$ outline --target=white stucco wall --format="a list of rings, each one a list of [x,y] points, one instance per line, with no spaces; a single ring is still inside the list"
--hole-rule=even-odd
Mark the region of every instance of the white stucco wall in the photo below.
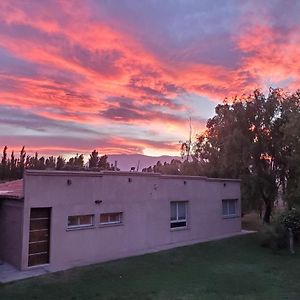
[[[26,269],[28,264],[28,234],[29,227],[30,209],[34,207],[52,207],[50,239],[50,263],[48,267],[51,271],[59,270],[81,265],[114,259],[148,252],[207,239],[241,231],[240,206],[240,181],[218,180],[187,176],[164,176],[157,174],[114,172],[95,173],[91,172],[67,172],[27,171],[25,175],[25,189],[22,261],[22,269]],[[188,225],[186,229],[178,230],[170,229],[170,201],[188,201]],[[67,230],[67,223],[69,215],[95,214],[95,225],[93,229]],[[99,226],[99,214],[107,212],[123,212],[123,225],[104,227]],[[238,199],[238,217],[230,219],[224,219],[222,215],[222,201],[225,197]],[[102,204],[96,204],[94,200],[102,200]],[[66,184],[68,179],[72,181],[71,185]],[[128,178],[132,178],[132,182],[128,182]]]

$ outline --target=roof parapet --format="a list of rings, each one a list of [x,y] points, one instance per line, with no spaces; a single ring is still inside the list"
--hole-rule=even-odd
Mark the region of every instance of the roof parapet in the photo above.
[[[142,172],[130,171],[132,172],[126,171],[101,171],[97,172],[93,171],[70,171],[62,170],[64,171],[52,170],[25,170],[25,175],[30,176],[64,176],[93,177],[114,176],[128,176],[151,177],[159,177],[163,179],[176,179],[195,180],[218,181],[236,182],[240,182],[240,179],[216,178],[209,178],[205,176],[201,176],[179,175],[167,175],[159,173]]]

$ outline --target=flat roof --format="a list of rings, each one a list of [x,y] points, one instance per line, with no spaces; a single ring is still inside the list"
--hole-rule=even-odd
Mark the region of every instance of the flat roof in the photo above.
[[[159,173],[147,172],[138,172],[134,171],[130,172],[126,171],[98,171],[100,172],[92,171],[69,171],[65,170],[61,171],[53,170],[26,170],[24,174],[31,176],[62,176],[97,177],[102,177],[106,175],[113,176],[129,176],[152,177],[159,177],[163,179],[172,179],[195,180],[218,181],[240,182],[240,179],[216,178],[211,178],[204,176],[177,175],[167,175]]]
[[[68,176],[91,177],[102,177],[106,175],[113,176],[129,176],[152,177],[157,177],[163,179],[171,179],[194,180],[200,180],[222,182],[240,182],[240,179],[213,178],[210,178],[203,176],[173,175],[165,175],[160,173],[134,172],[112,171],[103,171],[99,172],[91,171],[68,171],[46,170],[26,170],[24,175],[31,176]],[[20,200],[24,198],[23,189],[23,179],[22,179],[0,183],[0,199],[18,199]]]
[[[23,179],[19,179],[19,180],[10,181],[2,183],[0,183],[0,199],[22,199],[23,197]]]

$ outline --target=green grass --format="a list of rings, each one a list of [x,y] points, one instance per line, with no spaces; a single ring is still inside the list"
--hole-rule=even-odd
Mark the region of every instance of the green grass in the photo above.
[[[300,299],[300,247],[295,255],[290,255],[287,250],[276,252],[260,247],[255,234],[189,246],[131,258],[64,271],[0,286],[0,300],[10,299],[39,299],[43,300],[54,299],[74,300],[79,299],[108,299],[120,300],[124,299],[139,300],[160,299],[164,300],[189,299],[246,299]]]

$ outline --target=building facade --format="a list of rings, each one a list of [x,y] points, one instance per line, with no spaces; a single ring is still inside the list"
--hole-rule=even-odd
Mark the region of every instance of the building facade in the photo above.
[[[14,195],[12,190],[0,194],[0,258],[23,270],[37,266],[43,266],[51,271],[55,271],[73,267],[166,249],[235,234],[241,231],[240,184],[239,180],[216,179],[194,176],[171,176],[152,173],[117,172],[30,171],[25,172],[22,192]]]

